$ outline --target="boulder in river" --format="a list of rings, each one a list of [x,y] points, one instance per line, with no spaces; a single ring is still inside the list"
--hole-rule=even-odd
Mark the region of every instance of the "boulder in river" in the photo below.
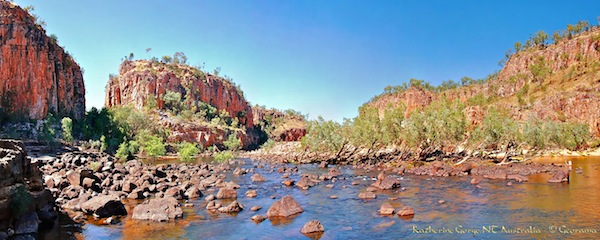
[[[168,221],[172,219],[180,218],[183,216],[183,212],[177,200],[173,197],[163,197],[165,198],[151,199],[146,203],[137,205],[134,209],[134,212],[132,218],[135,219],[145,220],[160,221]]]
[[[257,173],[255,174],[251,177],[251,181],[254,182],[263,182],[267,180],[261,175]]]
[[[99,195],[101,196],[96,196],[85,202],[81,204],[81,210],[87,214],[92,214],[101,218],[104,218],[112,216],[123,215],[127,215],[127,212],[125,208],[118,195]]]
[[[229,188],[220,188],[216,196],[218,200],[219,199],[237,199],[237,193],[235,189]]]
[[[358,194],[358,198],[363,199],[374,199],[376,198],[376,194],[374,192],[364,191],[366,192],[362,192]]]
[[[305,224],[301,230],[301,233],[305,234],[314,233],[324,232],[324,226],[317,220],[311,220]]]
[[[289,195],[288,195],[272,204],[270,208],[268,209],[267,214],[268,217],[288,217],[292,215],[301,213],[304,211],[302,207],[300,205],[294,198]]]
[[[218,210],[219,212],[224,213],[236,213],[242,211],[244,208],[244,206],[236,201],[233,201],[232,203],[227,206],[221,207]]]
[[[375,187],[385,190],[387,190],[401,187],[400,181],[397,178],[386,175],[383,172],[378,175],[376,182],[373,183],[372,186]]]
[[[550,183],[556,183],[569,182],[569,175],[570,171],[568,169],[564,168],[559,170],[547,181]]]
[[[409,206],[404,206],[404,207],[400,209],[397,213],[398,216],[413,216],[415,213],[413,208]]]
[[[385,215],[390,215],[394,214],[395,210],[393,206],[390,203],[386,202],[380,207],[379,212],[380,214]]]

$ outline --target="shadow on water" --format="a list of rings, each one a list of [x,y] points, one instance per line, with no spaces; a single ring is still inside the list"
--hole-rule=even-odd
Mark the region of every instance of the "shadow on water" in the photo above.
[[[600,237],[600,158],[583,158],[567,158],[573,161],[573,169],[570,183],[554,184],[547,183],[548,173],[529,176],[530,181],[507,186],[508,180],[482,180],[479,187],[470,183],[471,177],[432,178],[425,176],[397,176],[406,190],[375,191],[377,198],[370,200],[358,199],[357,195],[370,185],[379,172],[366,172],[352,169],[347,166],[341,166],[343,180],[326,181],[307,190],[281,185],[282,175],[275,170],[280,166],[265,167],[261,164],[245,160],[240,167],[252,168],[266,178],[265,182],[250,182],[251,174],[233,176],[230,171],[226,174],[228,181],[232,180],[240,185],[237,201],[244,205],[245,209],[236,215],[210,213],[205,208],[207,202],[202,199],[190,201],[195,207],[184,207],[185,219],[167,223],[155,223],[134,220],[125,216],[120,223],[113,225],[86,224],[81,234],[74,234],[87,239],[308,239],[393,239],[408,238],[463,239],[568,238],[575,239]],[[306,211],[291,218],[268,219],[260,224],[249,219],[256,214],[266,215],[269,206],[285,195],[292,195]],[[377,211],[384,202],[388,202],[396,209],[406,206],[414,207],[415,215],[411,217],[381,216]],[[304,235],[299,232],[305,223],[314,219],[320,220],[326,231],[320,235]],[[301,173],[324,174],[328,171],[313,165],[296,165],[301,172],[289,175],[292,180],[299,181]],[[251,189],[257,190],[258,198],[248,198],[242,194]],[[567,234],[551,232],[553,225],[571,232]],[[572,232],[581,229],[593,229],[599,233],[593,234]],[[562,163],[565,159],[541,159],[538,161],[556,161]],[[129,214],[133,212],[134,203],[127,203]],[[255,212],[249,209],[257,204],[262,210]],[[484,232],[495,226],[496,233]],[[338,199],[331,199],[330,195],[337,195]],[[326,184],[333,184],[333,188],[327,188]],[[354,181],[359,182],[357,186],[351,185]]]

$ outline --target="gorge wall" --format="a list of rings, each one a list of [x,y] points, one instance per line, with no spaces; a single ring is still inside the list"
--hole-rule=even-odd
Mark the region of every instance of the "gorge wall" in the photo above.
[[[125,61],[120,65],[119,75],[109,80],[106,89],[105,106],[108,107],[131,104],[140,109],[145,106],[149,97],[153,96],[157,99],[159,108],[164,108],[164,102],[162,98],[167,91],[181,93],[182,98],[188,107],[192,105],[195,100],[207,103],[215,107],[219,110],[225,110],[233,117],[237,117],[240,124],[250,129],[253,125],[252,111],[248,102],[243,98],[243,93],[230,82],[220,77],[204,73],[187,65],[179,64],[175,65],[143,60],[135,61]]]
[[[69,54],[65,52],[63,48],[58,45],[55,39],[48,37],[44,29],[35,23],[35,19],[20,7],[8,1],[0,1],[0,114],[21,116],[33,119],[43,119],[50,113],[54,113],[60,116],[70,116],[76,119],[81,119],[85,113],[85,90],[81,69]]]
[[[423,108],[433,101],[445,98],[452,100],[457,99],[465,103],[477,95],[481,95],[486,105],[507,109],[514,119],[521,121],[526,121],[533,117],[541,119],[563,122],[567,121],[584,123],[588,124],[590,132],[600,138],[600,28],[595,27],[590,30],[545,46],[537,46],[517,52],[511,56],[496,77],[482,84],[468,85],[440,92],[435,92],[416,87],[410,87],[404,91],[386,94],[376,98],[368,104],[380,109],[380,115],[388,105],[396,106],[402,102],[406,107],[405,116],[409,116],[412,111]],[[485,113],[485,107],[477,106],[469,106],[464,110],[470,123],[480,123]]]

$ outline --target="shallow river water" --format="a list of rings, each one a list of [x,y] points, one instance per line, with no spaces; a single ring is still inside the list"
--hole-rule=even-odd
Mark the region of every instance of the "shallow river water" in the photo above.
[[[295,239],[308,239],[299,232],[304,224],[313,219],[319,220],[326,227],[321,239],[470,239],[591,239],[600,238],[600,158],[596,157],[581,158],[548,158],[539,161],[562,163],[566,160],[574,161],[570,184],[551,184],[546,182],[550,175],[544,174],[529,176],[529,181],[508,186],[506,180],[481,180],[480,189],[470,184],[471,177],[459,177],[437,178],[410,175],[398,176],[405,190],[378,191],[376,200],[358,200],[357,195],[371,184],[378,172],[363,172],[344,165],[340,169],[345,179],[336,181],[332,189],[325,187],[332,181],[326,181],[307,190],[282,185],[281,173],[271,172],[271,168],[256,168],[255,172],[262,174],[268,181],[254,184],[250,179],[251,174],[236,176],[229,174],[227,180],[237,182],[241,187],[238,191],[238,201],[246,207],[243,211],[235,215],[208,212],[205,208],[206,203],[203,199],[192,201],[195,207],[184,207],[184,219],[169,223],[154,223],[130,219],[131,214],[116,225],[103,225],[85,224],[79,232],[61,235],[87,239]],[[290,219],[273,221],[267,220],[258,224],[249,219],[256,214],[266,215],[266,211],[273,202],[288,194],[293,196],[306,211]],[[415,214],[414,218],[401,218],[397,216],[380,216],[377,211],[386,200],[398,209],[405,205],[414,207]],[[322,174],[328,171],[315,165],[298,165],[300,172]],[[248,198],[243,194],[250,189],[256,189],[259,195],[255,198]],[[249,168],[257,164],[245,159],[242,167]],[[255,213],[249,209],[257,204],[263,208]],[[351,182],[360,180],[360,185],[352,187]],[[295,174],[290,177],[297,181],[301,175]],[[133,212],[133,204],[129,204],[128,212]],[[576,168],[583,168],[582,172],[576,173]],[[338,199],[330,199],[330,195],[336,195]]]

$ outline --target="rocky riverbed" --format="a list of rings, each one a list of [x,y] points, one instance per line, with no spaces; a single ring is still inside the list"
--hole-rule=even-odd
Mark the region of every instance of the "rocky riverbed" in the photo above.
[[[188,163],[162,163],[158,160],[151,164],[136,160],[122,162],[107,154],[95,152],[68,151],[55,156],[37,157],[33,159],[43,174],[43,182],[54,199],[58,210],[78,227],[87,224],[106,226],[128,224],[132,221],[165,224],[193,218],[190,209],[201,209],[212,216],[236,216],[241,212],[252,212],[251,216],[237,220],[242,221],[250,220],[258,224],[268,219],[271,223],[290,222],[289,218],[303,213],[307,207],[305,203],[296,201],[299,196],[290,196],[279,191],[301,191],[307,194],[333,189],[353,189],[353,198],[362,201],[372,201],[383,193],[401,193],[408,190],[404,185],[405,177],[422,176],[437,178],[450,177],[460,177],[476,188],[480,188],[480,182],[504,180],[508,185],[529,181],[528,176],[543,173],[553,175],[547,182],[563,182],[569,180],[569,169],[563,166],[536,163],[497,165],[474,161],[467,161],[457,166],[454,162],[434,161],[416,165],[408,162],[395,166],[380,164],[330,165],[326,162],[298,165],[266,160],[239,159],[223,163],[206,162]],[[377,215],[396,215],[404,217],[416,214],[413,207],[384,202],[370,211]],[[318,215],[310,214],[317,219],[307,220],[301,232],[309,237],[319,236],[326,227],[319,223]],[[332,194],[325,199],[349,198],[347,194]],[[257,201],[263,204],[255,205],[248,204]],[[307,169],[303,166],[314,166]],[[395,197],[389,197],[393,202]]]

